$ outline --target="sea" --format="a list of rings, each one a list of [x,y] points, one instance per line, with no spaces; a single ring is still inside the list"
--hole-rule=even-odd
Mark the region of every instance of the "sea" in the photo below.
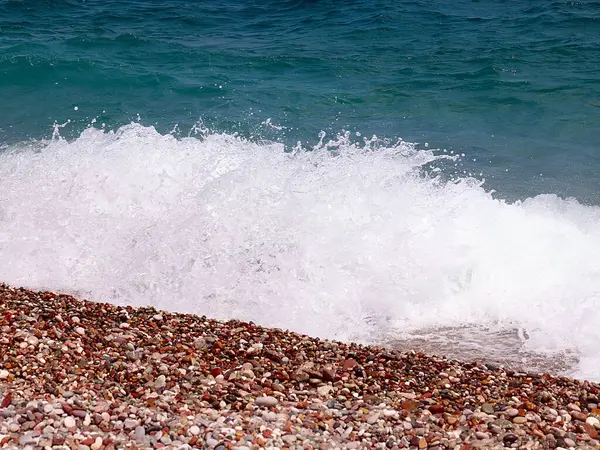
[[[277,0],[0,0],[0,281],[17,286],[66,292],[91,300],[201,314],[221,319],[239,319],[325,338],[386,345],[509,366],[519,370],[541,370],[600,381],[600,2],[535,0]]]

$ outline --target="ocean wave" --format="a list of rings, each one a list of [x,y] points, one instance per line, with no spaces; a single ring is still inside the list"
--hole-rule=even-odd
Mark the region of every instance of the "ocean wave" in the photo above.
[[[68,291],[96,300],[207,314],[219,318],[237,318],[331,338],[383,342],[391,336],[401,339],[426,330],[473,325],[525,330],[524,352],[575,352],[580,360],[575,374],[600,380],[597,352],[600,292],[600,209],[546,194],[512,204],[492,197],[480,180],[442,175],[458,161],[444,153],[418,149],[414,144],[367,139],[358,144],[347,135],[323,139],[313,148],[285,152],[282,143],[252,142],[234,135],[203,132],[197,137],[178,138],[135,123],[110,132],[89,128],[74,140],[57,139],[12,145],[0,154],[0,280],[14,285]]]

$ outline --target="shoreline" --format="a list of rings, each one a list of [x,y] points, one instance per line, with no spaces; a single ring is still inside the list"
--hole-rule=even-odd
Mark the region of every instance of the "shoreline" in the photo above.
[[[316,339],[296,333],[238,321],[222,322],[199,316],[78,300],[68,295],[14,288],[0,284],[0,448],[114,449],[119,448],[301,449],[368,448],[450,449],[557,448],[600,449],[600,384],[542,373],[525,373],[387,348]]]

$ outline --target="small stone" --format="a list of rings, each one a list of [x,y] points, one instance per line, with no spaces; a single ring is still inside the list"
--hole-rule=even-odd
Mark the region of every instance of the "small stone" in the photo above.
[[[198,436],[200,433],[200,429],[198,426],[194,425],[189,428],[189,433],[193,435],[194,436]]]
[[[205,339],[201,337],[197,339],[196,339],[193,344],[195,349],[199,350],[204,348],[207,347],[207,343]]]
[[[136,426],[134,432],[136,440],[141,441],[143,440],[146,434],[146,431],[144,427],[142,426]]]
[[[163,388],[166,384],[166,379],[165,375],[161,374],[156,379],[154,383],[154,387],[157,389]]]
[[[490,403],[484,403],[481,408],[481,410],[487,414],[493,414],[495,413],[494,406]]]
[[[427,448],[428,444],[426,439],[422,437],[418,441],[418,447],[419,449],[423,449]]]
[[[513,417],[518,416],[519,412],[518,410],[514,408],[509,408],[511,409],[506,410],[506,415],[510,417]]]
[[[350,359],[345,360],[343,364],[343,371],[348,371],[358,365],[357,361],[354,359],[350,358]]]
[[[207,447],[209,448],[217,446],[219,443],[220,442],[211,437],[207,437],[205,441]]]
[[[72,415],[74,416],[82,419],[86,417],[87,413],[85,411],[81,410],[73,410]]]
[[[94,442],[91,446],[91,450],[97,450],[101,448],[103,444],[103,438],[101,437],[97,437]]]
[[[3,380],[7,379],[9,375],[9,372],[7,370],[3,369],[1,370],[0,371],[0,379]]]
[[[23,447],[30,445],[35,445],[36,441],[34,437],[30,435],[29,431],[28,433],[23,434],[19,439],[19,444]]]
[[[518,439],[518,438],[515,434],[509,433],[503,437],[503,441],[504,443],[509,445],[517,441]]]
[[[240,372],[240,376],[244,377],[248,379],[254,379],[255,377],[255,375],[253,371],[248,369]]]
[[[75,330],[76,333],[83,336],[84,334],[85,336],[85,329],[82,327],[76,327]]]
[[[275,362],[280,363],[281,363],[283,356],[283,355],[275,351],[268,349],[264,351],[264,355],[268,358]]]
[[[64,419],[63,424],[67,429],[73,428],[76,426],[76,422],[74,418],[72,416],[68,416]]]
[[[445,409],[443,405],[440,404],[437,404],[429,406],[429,410],[434,414],[441,414],[443,413]]]
[[[153,316],[153,320],[157,321],[161,321],[163,320],[163,316],[161,314],[157,314]]]
[[[379,416],[380,417],[378,413],[371,413],[367,418],[367,423],[371,425],[375,423],[379,420]]]
[[[588,435],[593,439],[597,439],[599,435],[595,427],[586,421],[585,425],[584,423],[584,428]]]
[[[264,397],[260,397],[256,398],[255,403],[255,405],[259,406],[272,407],[277,405],[279,401],[275,398],[271,396],[266,396]]]
[[[324,385],[317,388],[317,393],[321,396],[327,396],[333,388],[333,387],[328,385]]]
[[[518,424],[523,424],[527,422],[527,420],[526,418],[521,416],[518,416],[513,418],[513,423]]]
[[[573,418],[582,422],[585,421],[587,419],[587,415],[584,413],[574,410],[570,413],[572,417]]]
[[[291,445],[292,444],[295,442],[296,442],[297,438],[295,435],[291,434],[283,435],[281,439],[286,443]]]
[[[26,339],[27,343],[33,346],[37,346],[39,342],[39,339],[35,336],[31,335]]]
[[[296,381],[301,382],[305,382],[309,380],[310,379],[310,375],[303,371],[299,370],[292,374],[292,378]]]
[[[335,370],[328,368],[326,368],[322,370],[322,376],[323,380],[333,382],[335,379]]]
[[[586,423],[596,428],[596,429],[600,429],[600,420],[594,417],[591,416],[586,419]]]
[[[126,418],[123,424],[124,424],[125,429],[131,429],[129,430],[135,429],[138,425],[139,427],[139,421],[134,419],[128,418],[127,420]]]
[[[566,438],[565,437],[564,442],[567,447],[575,447],[576,443],[571,439],[570,438]]]
[[[43,406],[43,410],[45,414],[49,414],[53,412],[54,410],[53,406],[51,404],[47,404]]]

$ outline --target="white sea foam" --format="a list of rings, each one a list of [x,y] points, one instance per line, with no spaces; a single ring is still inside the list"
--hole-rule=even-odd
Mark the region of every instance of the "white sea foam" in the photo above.
[[[526,351],[553,352],[572,349],[580,354],[579,376],[600,380],[600,209],[546,194],[511,205],[495,199],[474,179],[447,183],[423,174],[422,166],[437,159],[433,152],[415,149],[411,144],[353,146],[343,138],[314,151],[285,153],[281,144],[248,142],[230,135],[216,134],[180,140],[134,123],[113,133],[90,128],[72,143],[58,138],[44,144],[12,146],[0,154],[0,280],[13,285],[77,292],[92,299],[205,314],[220,318],[238,318],[321,336],[375,342],[389,335],[404,336],[414,331],[473,324],[524,330]]]

